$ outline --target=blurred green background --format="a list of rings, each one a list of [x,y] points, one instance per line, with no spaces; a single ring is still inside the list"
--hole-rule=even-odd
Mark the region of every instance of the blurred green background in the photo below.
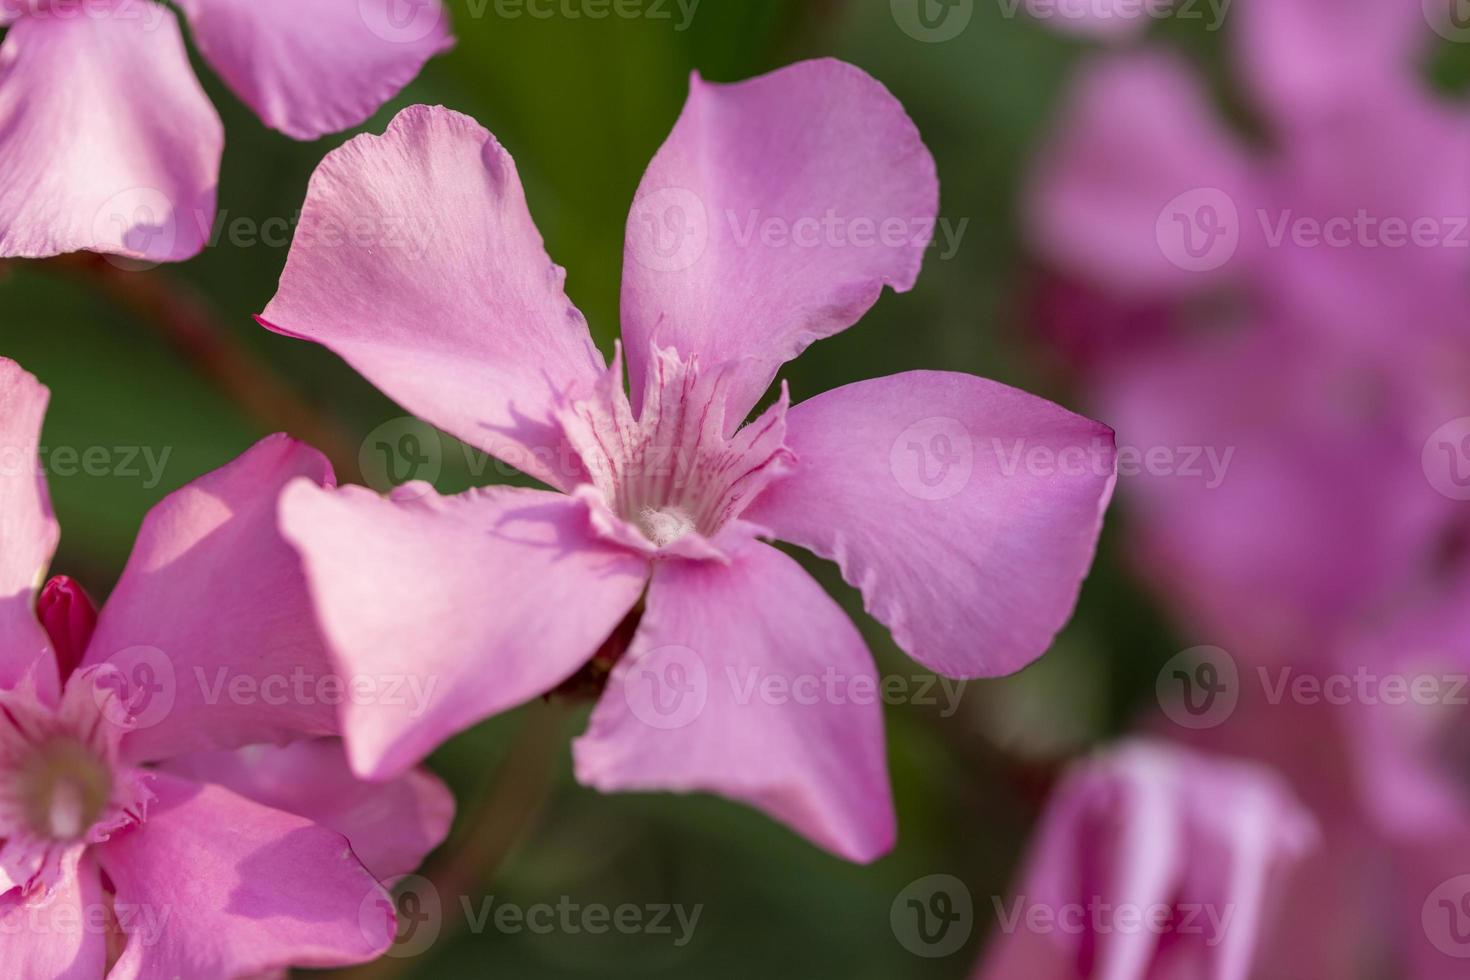
[[[901,835],[896,852],[869,868],[829,857],[753,811],[715,799],[600,795],[574,785],[565,738],[556,746],[557,782],[546,806],[485,891],[501,903],[702,905],[693,939],[680,947],[669,935],[508,934],[494,928],[442,942],[408,964],[410,975],[541,977],[961,977],[969,971],[1003,900],[1057,760],[1126,725],[1162,663],[1180,646],[1126,578],[1116,510],[1079,614],[1049,656],[1016,678],[967,685],[956,704],[900,704],[886,710]],[[552,256],[569,270],[568,288],[606,352],[615,338],[624,219],[641,172],[677,117],[693,69],[714,80],[738,80],[807,57],[834,55],[859,65],[887,84],[908,108],[938,160],[945,220],[964,235],[953,256],[935,249],[913,294],[886,297],[858,327],[813,347],[786,371],[795,401],[858,379],[924,367],[966,371],[1001,380],[1080,408],[1024,316],[1029,278],[1014,209],[1027,162],[1084,46],[1006,11],[1013,5],[981,0],[960,36],[930,44],[906,34],[887,0],[700,0],[686,28],[678,2],[647,0],[640,18],[501,17],[494,2],[451,1],[459,43],[361,130],[380,133],[395,111],[411,103],[440,103],[477,117],[512,151]],[[47,447],[142,447],[169,454],[158,486],[145,476],[51,473],[64,539],[54,570],[80,578],[100,600],[115,581],[144,512],[170,490],[233,458],[265,433],[150,327],[86,281],[49,263],[11,263],[0,277],[0,352],[21,362],[54,391],[45,436]],[[294,219],[319,158],[351,133],[304,145],[267,130],[195,60],[228,132],[219,199],[221,243],[187,265],[128,275],[189,284],[224,325],[357,441],[401,412],[324,349],[266,333],[251,322],[273,294],[286,248],[232,240],[231,223]],[[976,920],[965,946],[948,956],[927,959],[908,951],[890,924],[890,908],[909,883],[936,872],[960,877],[972,895]],[[492,779],[525,711],[486,724],[449,743],[432,761],[468,810]],[[820,563],[807,562],[862,626],[884,673],[917,680],[923,675],[862,612],[856,594]],[[448,450],[440,490],[456,491],[476,481]],[[565,719],[566,738],[581,730],[584,706]],[[456,897],[445,896],[447,916],[461,915]],[[1201,35],[1202,59],[1218,44]]]

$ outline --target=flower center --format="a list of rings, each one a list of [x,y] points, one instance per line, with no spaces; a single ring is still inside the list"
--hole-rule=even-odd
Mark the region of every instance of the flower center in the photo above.
[[[58,737],[36,747],[6,779],[29,829],[41,838],[65,842],[79,840],[103,817],[113,788],[110,767],[81,741],[68,737]]]
[[[724,369],[702,370],[697,359],[682,360],[672,349],[656,349],[642,411],[635,417],[622,386],[621,352],[595,390],[569,397],[557,415],[565,435],[578,454],[606,508],[655,549],[667,549],[686,539],[710,539],[742,512],[767,484],[787,473],[795,456],[785,447],[786,394],[761,417],[732,433],[726,431]]]

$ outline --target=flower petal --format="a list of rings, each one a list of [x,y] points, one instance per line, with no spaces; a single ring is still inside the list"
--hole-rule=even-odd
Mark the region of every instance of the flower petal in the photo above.
[[[1282,874],[1320,842],[1316,823],[1278,776],[1262,767],[1146,741],[1131,741],[1073,768],[1056,790],[1029,858],[1014,912],[1027,917],[1036,909],[1075,926],[1052,930],[1016,929],[993,946],[981,977],[1209,977],[1246,980],[1267,917],[1281,897]],[[1145,923],[1165,909],[1175,918],[1191,908],[1214,913],[1195,928],[1171,930],[1164,938],[1158,928],[1129,927],[1122,916],[1143,915]],[[1088,910],[1081,921],[1073,910]]]
[[[346,837],[360,860],[379,880],[387,881],[415,871],[428,853],[445,841],[456,807],[447,786],[425,770],[414,770],[388,783],[370,783],[357,779],[349,769],[342,744],[335,740],[310,740],[281,747],[260,744],[231,752],[193,754],[169,761],[163,768],[175,775],[198,782],[216,784],[264,806],[305,817]]]
[[[342,835],[294,815],[257,804],[220,787],[194,783],[158,772],[152,784],[157,796],[146,823],[96,848],[104,870],[115,885],[119,909],[138,909],[138,914],[120,923],[130,939],[110,977],[116,979],[243,976],[284,966],[321,967],[350,965],[371,960],[389,948],[394,934],[391,899],[355,856]]]
[[[123,753],[130,760],[156,760],[189,752],[228,748],[275,739],[335,733],[335,707],[318,694],[319,684],[333,673],[311,609],[299,560],[276,530],[276,506],[281,489],[297,476],[331,484],[331,467],[320,453],[285,436],[267,438],[235,461],[165,498],[145,519],[129,563],[101,614],[83,666],[109,663],[122,672],[121,679],[142,683],[127,701],[135,714],[135,728],[124,738]]]
[[[59,527],[53,515],[39,455],[39,441],[50,392],[12,360],[0,357],[0,542],[0,665],[0,689],[11,689],[32,665],[39,662],[49,649],[47,639],[36,618],[34,609],[37,592],[50,564],[59,539]]]
[[[840,856],[859,862],[872,861],[893,847],[896,829],[887,771],[876,669],[860,634],[840,608],[796,562],[768,545],[752,541],[727,564],[669,561],[656,565],[645,614],[628,654],[618,663],[585,733],[574,745],[577,779],[602,791],[636,790],[709,791],[749,804]]]
[[[903,293],[913,287],[933,232],[939,200],[935,163],[901,104],[878,82],[855,67],[833,60],[804,62],[733,86],[710,84],[695,76],[684,112],[643,178],[628,222],[624,264],[622,319],[634,406],[639,404],[655,345],[674,348],[685,358],[696,354],[711,368],[736,360],[745,362],[730,395],[728,425],[738,425],[770,384],[780,366],[814,341],[847,329],[876,303],[885,284]]]
[[[745,516],[776,535],[838,562],[847,581],[862,590],[868,611],[892,630],[897,643],[924,666],[954,677],[992,676],[1018,670],[1042,654],[1070,615],[1093,554],[1115,478],[1115,448],[1111,430],[1034,396],[991,381],[956,373],[912,372],[837,388],[797,406],[788,414],[788,444],[799,460],[795,473],[770,487]]]
[[[1262,204],[1252,164],[1217,117],[1195,72],[1181,59],[1158,53],[1132,53],[1099,58],[1081,69],[1049,142],[1038,159],[1029,192],[1027,224],[1039,254],[1074,276],[1136,296],[1171,294],[1198,288],[1250,261],[1258,247],[1252,205]]]
[[[352,698],[343,706],[343,729],[353,770],[365,778],[383,779],[402,773],[455,733],[487,717],[550,691],[584,665],[639,599],[647,577],[647,561],[595,539],[584,504],[560,494],[502,487],[442,498],[422,484],[390,501],[356,487],[327,492],[300,482],[286,490],[281,507],[283,531],[302,553],[321,621],[343,675],[352,683],[399,691],[398,697]]]
[[[548,417],[554,398],[574,384],[593,385],[606,366],[582,317],[563,292],[565,272],[551,262],[530,216],[513,160],[489,133],[468,117],[442,109],[414,106],[397,115],[383,137],[361,135],[328,155],[314,175],[278,292],[262,316],[262,324],[278,332],[324,344],[408,410],[553,486],[566,490],[576,482],[575,458]]]
[[[407,18],[398,14],[398,0],[317,0],[305,14],[297,0],[179,0],[201,53],[233,90],[268,125],[298,139],[308,140],[361,124],[416,77],[429,58],[453,46],[448,15],[439,0],[423,0],[405,5]]]
[[[104,974],[106,957],[106,912],[98,869],[90,859],[83,859],[75,874],[59,884],[41,901],[27,900],[17,890],[0,897],[0,959],[8,976],[54,980],[96,980]]]
[[[39,257],[88,250],[157,261],[180,261],[202,250],[215,215],[215,192],[223,143],[222,124],[193,74],[175,18],[164,6],[145,0],[95,0],[78,16],[22,16],[11,26],[0,48],[0,157],[5,160],[6,179],[0,185],[0,256]]]
[[[1445,16],[1442,26],[1449,26],[1448,15],[1454,0],[1273,0],[1241,4],[1235,33],[1240,76],[1261,105],[1272,113],[1278,125],[1306,122],[1343,111],[1351,113],[1361,104],[1357,100],[1418,83],[1412,68],[1417,55],[1433,37],[1429,29],[1441,11]]]

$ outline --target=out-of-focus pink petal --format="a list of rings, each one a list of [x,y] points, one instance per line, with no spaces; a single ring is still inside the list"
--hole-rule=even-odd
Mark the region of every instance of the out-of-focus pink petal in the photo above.
[[[350,771],[342,744],[335,740],[310,740],[283,747],[257,745],[230,752],[193,754],[172,760],[163,767],[171,773],[198,782],[216,784],[267,807],[299,815],[346,836],[359,860],[382,882],[413,872],[447,836],[455,809],[454,799],[445,785],[425,770],[414,770],[388,783],[370,783],[357,779]]]
[[[1470,723],[1465,706],[1470,690],[1465,681],[1470,671],[1470,579],[1462,579],[1439,594],[1410,605],[1386,626],[1345,647],[1336,668],[1349,684],[1327,689],[1345,719],[1343,726],[1358,773],[1361,806],[1385,835],[1409,842],[1454,836],[1470,824],[1470,788],[1461,769],[1465,744],[1470,737]]]
[[[151,783],[157,797],[144,824],[96,848],[104,871],[115,885],[118,904],[152,913],[120,922],[129,940],[110,978],[128,980],[145,978],[242,976],[285,966],[325,967],[352,965],[373,959],[388,948],[395,934],[391,898],[359,861],[342,835],[295,815],[266,807],[217,786],[195,783],[157,772]]]
[[[578,478],[575,458],[548,417],[555,397],[575,384],[593,385],[605,367],[582,318],[563,291],[565,272],[551,262],[529,214],[515,164],[493,136],[468,117],[440,108],[414,106],[397,115],[383,137],[361,135],[328,155],[314,174],[278,292],[260,319],[269,329],[326,345],[410,411],[551,485],[567,490]]]
[[[1406,453],[1402,426],[1387,409],[1393,402],[1356,363],[1269,326],[1240,337],[1194,338],[1118,365],[1101,379],[1098,411],[1116,425],[1126,502],[1138,515],[1140,567],[1213,644],[1269,660],[1318,661],[1332,653],[1325,639],[1366,611],[1387,584],[1413,571],[1438,541],[1444,502],[1423,477],[1417,445]]]
[[[615,669],[586,732],[574,745],[577,778],[601,791],[710,791],[752,805],[845,859],[867,862],[889,851],[897,831],[888,781],[876,669],[861,637],[849,619],[797,563],[770,546],[752,541],[728,564],[669,561],[656,565],[644,616],[630,650]]]
[[[156,760],[190,752],[230,748],[262,741],[335,733],[337,712],[322,688],[333,672],[314,619],[299,559],[276,530],[277,503],[282,488],[300,476],[319,484],[334,482],[329,464],[320,453],[286,436],[266,438],[235,461],[169,496],[147,515],[124,573],[104,608],[83,665],[111,664],[131,686],[127,700],[137,723],[122,745],[129,760]]]
[[[1102,57],[1081,69],[1051,141],[1039,157],[1027,207],[1034,243],[1043,256],[1070,274],[1132,295],[1149,296],[1191,291],[1238,271],[1260,250],[1255,215],[1262,197],[1252,163],[1219,121],[1190,65],[1166,54],[1139,52]]]
[[[1092,558],[1116,475],[1112,431],[1039,398],[988,380],[956,373],[914,372],[857,383],[824,393],[790,410],[787,443],[799,459],[794,474],[773,484],[746,513],[746,519],[838,563],[847,581],[862,590],[868,611],[891,628],[897,643],[925,666],[953,677],[992,676],[1016,671],[1044,653],[1071,613]]]
[[[165,6],[146,0],[98,0],[66,16],[53,13],[19,17],[0,46],[0,158],[5,159],[5,179],[0,184],[0,256],[41,257],[88,249],[155,261],[180,261],[203,249],[215,216],[215,192],[224,137],[221,122],[192,72],[175,17]]]
[[[487,717],[550,691],[585,664],[638,600],[648,576],[646,560],[596,539],[582,502],[544,491],[497,488],[446,498],[419,484],[391,501],[356,487],[327,492],[300,482],[286,491],[281,505],[282,530],[302,553],[318,613],[342,673],[351,683],[366,685],[369,695],[349,699],[342,709],[343,731],[353,769],[362,777],[380,779],[402,773],[455,733]]]
[[[95,603],[80,584],[66,576],[57,576],[47,582],[37,600],[37,618],[46,632],[55,653],[60,682],[64,683],[81,663],[95,630],[98,614]]]
[[[1314,121],[1325,115],[1355,111],[1364,95],[1375,96],[1417,80],[1413,68],[1417,53],[1433,38],[1428,19],[1437,12],[1432,5],[1437,1],[1447,15],[1454,0],[1310,0],[1254,0],[1238,4],[1232,33],[1239,61],[1239,74],[1260,104],[1282,125]]]
[[[43,898],[24,898],[18,889],[0,897],[0,958],[7,976],[32,980],[95,980],[104,975],[106,963],[106,910],[98,869],[92,861],[84,857],[75,874],[64,879]]]
[[[1258,277],[1266,301],[1299,326],[1316,330],[1331,344],[1349,341],[1383,359],[1402,358],[1406,350],[1421,350],[1436,342],[1451,351],[1463,346],[1465,306],[1470,302],[1470,232],[1464,225],[1470,203],[1470,118],[1427,95],[1407,91],[1354,97],[1351,108],[1284,137],[1274,176],[1280,201],[1257,221],[1266,225],[1270,254]]]
[[[872,307],[886,284],[901,292],[913,287],[932,235],[939,202],[935,163],[901,104],[879,83],[856,67],[834,60],[803,62],[733,86],[710,84],[694,76],[688,102],[669,139],[654,158],[636,194],[626,233],[622,318],[633,405],[639,405],[654,346],[675,348],[684,358],[697,354],[709,368],[731,360],[745,361],[731,389],[727,424],[738,425],[767,388],[780,366],[812,342],[847,329]]]
[[[316,0],[306,12],[296,0],[179,0],[200,51],[234,92],[270,126],[298,139],[308,140],[361,124],[416,77],[428,59],[454,45],[448,14],[439,0]]]
[[[0,689],[11,689],[30,668],[48,654],[47,638],[35,618],[34,603],[59,539],[59,527],[53,515],[40,460],[39,444],[49,393],[35,378],[14,362],[0,356]]]
[[[980,976],[999,978],[1026,976],[1045,980],[1213,977],[1222,980],[1245,980],[1251,974],[1257,943],[1270,914],[1279,905],[1285,872],[1318,842],[1318,828],[1281,779],[1262,767],[1208,756],[1160,743],[1132,742],[1074,768],[1056,791],[1028,860],[1027,870]],[[1037,907],[1050,916],[1051,929],[1032,927]]]

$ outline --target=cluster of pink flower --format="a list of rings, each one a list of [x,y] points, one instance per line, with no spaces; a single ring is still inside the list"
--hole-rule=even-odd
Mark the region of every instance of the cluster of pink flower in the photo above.
[[[914,286],[939,206],[935,164],[901,105],[878,83],[850,65],[820,60],[732,86],[694,81],[687,106],[640,187],[627,228],[622,316],[626,347],[606,365],[535,230],[511,156],[474,120],[442,108],[409,107],[379,136],[360,136],[329,155],[313,178],[278,294],[259,319],[271,330],[325,344],[411,411],[556,489],[485,489],[450,498],[412,483],[385,498],[335,481],[317,452],[279,436],[164,500],[146,520],[124,576],[100,615],[70,580],[44,582],[58,535],[36,459],[47,392],[15,363],[0,360],[0,440],[26,464],[0,472],[0,924],[0,959],[18,976],[119,977],[238,976],[371,960],[391,944],[394,912],[384,889],[444,838],[452,806],[441,785],[414,767],[443,740],[482,719],[557,689],[601,661],[604,691],[574,752],[578,779],[601,790],[712,791],[756,807],[840,856],[867,862],[896,839],[880,707],[872,698],[751,698],[727,680],[741,671],[792,678],[832,671],[876,689],[875,665],[856,627],[796,562],[762,539],[781,539],[833,560],[904,649],[934,671],[968,678],[1013,672],[1041,655],[1071,613],[1115,482],[1112,431],[1040,399],[969,375],[923,371],[851,384],[792,406],[786,392],[746,425],[783,364],[812,342],[850,327],[890,288]],[[187,69],[172,12],[144,0],[98,0],[73,17],[65,0],[28,0],[2,7],[9,32],[0,51],[0,138],[10,170],[0,196],[0,254],[38,256],[83,249],[158,260],[187,257],[203,244],[181,215],[212,212],[220,126]],[[375,21],[388,0],[324,4],[321,18],[291,18],[285,0],[183,0],[201,51],[267,122],[300,137],[357,122],[447,42],[447,33]],[[346,682],[411,677],[419,699],[234,696],[303,672]],[[754,213],[794,229],[848,222],[841,235],[752,240],[728,216]],[[1018,468],[994,447],[1020,443],[1057,458],[1084,451],[1091,466]],[[99,229],[94,217],[141,185],[162,204]],[[394,244],[318,233],[366,223],[397,228]]]
[[[1223,943],[1176,931],[1085,929],[1065,934],[1012,934],[997,945],[987,976],[1462,977],[1470,944],[1470,786],[1459,769],[1470,666],[1470,366],[1464,330],[1470,292],[1470,113],[1426,84],[1418,67],[1447,4],[1241,0],[1228,37],[1257,138],[1238,138],[1184,58],[1135,37],[1091,55],[1034,170],[1027,205],[1032,238],[1048,269],[1036,305],[1039,321],[1090,390],[1093,410],[1116,426],[1121,447],[1209,447],[1232,465],[1213,485],[1157,470],[1122,480],[1138,571],[1169,603],[1186,633],[1215,647],[1172,662],[1159,681],[1163,715],[1140,723],[1161,740],[1083,764],[1058,795],[1022,887],[1054,904],[1102,895],[1115,902],[1203,903],[1236,912]]]

